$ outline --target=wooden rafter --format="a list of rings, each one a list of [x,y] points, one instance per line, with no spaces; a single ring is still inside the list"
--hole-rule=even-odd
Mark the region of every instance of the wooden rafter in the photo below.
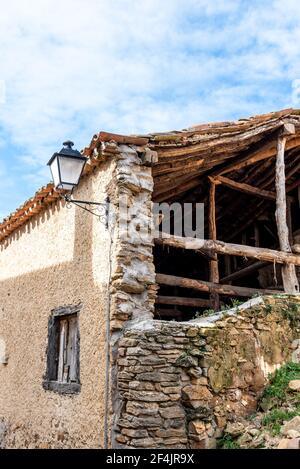
[[[214,178],[215,183],[218,184],[222,184],[228,187],[247,194],[252,195],[263,198],[269,200],[276,200],[276,193],[269,191],[263,190],[245,183],[240,183],[223,176],[219,176],[219,177]]]
[[[265,144],[264,148],[262,148],[254,153],[250,156],[247,156],[243,158],[239,159],[239,161],[228,165],[221,170],[214,173],[213,176],[219,176],[241,169],[258,162],[268,158],[276,157],[276,142],[272,142]],[[296,147],[300,145],[300,137],[295,137],[288,141],[286,147],[288,150]]]

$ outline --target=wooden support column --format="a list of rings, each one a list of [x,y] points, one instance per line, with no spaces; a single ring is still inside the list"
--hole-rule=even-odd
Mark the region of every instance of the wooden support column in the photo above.
[[[254,225],[254,235],[255,247],[259,247],[260,245],[260,232],[258,223],[256,222]]]
[[[288,196],[287,199],[287,221],[289,240],[290,246],[294,245],[293,244],[293,232],[292,213],[292,202],[290,198]]]
[[[287,205],[286,198],[285,175],[285,164],[284,157],[286,138],[283,134],[278,137],[277,147],[276,170],[276,219],[279,242],[281,251],[288,253],[292,252],[289,240],[289,232],[287,224]],[[286,293],[294,294],[299,292],[299,285],[296,273],[295,265],[291,264],[284,264],[282,267],[282,276],[284,289]]]
[[[210,179],[209,207],[209,239],[215,241],[217,240],[216,217],[216,206],[215,201],[216,189],[216,185],[213,179]],[[212,258],[209,262],[210,266],[210,274],[209,278],[210,282],[217,284],[219,283],[219,279],[218,256],[214,251]],[[216,311],[220,309],[220,303],[219,294],[214,291],[210,295],[211,304],[212,308]]]

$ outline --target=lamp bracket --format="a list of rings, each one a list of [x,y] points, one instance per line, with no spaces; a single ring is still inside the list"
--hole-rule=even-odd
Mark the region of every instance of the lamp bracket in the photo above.
[[[103,203],[73,199],[71,194],[64,194],[63,197],[67,204],[67,208],[71,208],[72,204],[88,212],[97,217],[99,221],[105,225],[106,229],[108,229],[109,211],[109,198],[107,197],[105,202]]]

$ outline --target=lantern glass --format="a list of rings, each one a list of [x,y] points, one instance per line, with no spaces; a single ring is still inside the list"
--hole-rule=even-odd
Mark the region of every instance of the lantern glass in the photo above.
[[[50,168],[52,175],[53,182],[55,187],[59,187],[60,185],[60,178],[58,162],[58,158],[57,156],[51,161],[53,162],[49,163]]]
[[[61,188],[63,189],[70,190],[78,184],[81,175],[87,159],[84,158],[64,156],[58,156],[58,163],[59,167],[61,182]]]
[[[71,191],[74,187],[78,185],[80,177],[83,171],[86,161],[86,157],[76,156],[70,156],[60,155],[58,152],[55,156],[50,163],[49,163],[53,179],[54,184],[56,188]]]

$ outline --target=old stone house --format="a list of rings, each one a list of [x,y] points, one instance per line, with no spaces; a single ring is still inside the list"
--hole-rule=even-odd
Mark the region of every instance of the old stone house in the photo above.
[[[199,125],[186,130],[140,136],[124,136],[100,132],[83,152],[88,158],[84,173],[73,195],[79,200],[110,204],[104,223],[80,207],[68,204],[59,190],[49,183],[0,224],[0,441],[2,447],[56,448],[153,447],[213,448],[228,419],[252,412],[269,373],[289,359],[298,361],[300,356],[299,305],[300,226],[299,211],[300,189],[300,111],[290,109],[238,121]],[[205,221],[203,239],[172,235],[166,238],[152,236],[153,202],[189,204],[193,213],[196,203],[204,203]],[[223,313],[201,315],[208,309],[218,310],[232,302],[232,297],[249,301]],[[125,237],[121,200],[126,200],[132,231]]]

